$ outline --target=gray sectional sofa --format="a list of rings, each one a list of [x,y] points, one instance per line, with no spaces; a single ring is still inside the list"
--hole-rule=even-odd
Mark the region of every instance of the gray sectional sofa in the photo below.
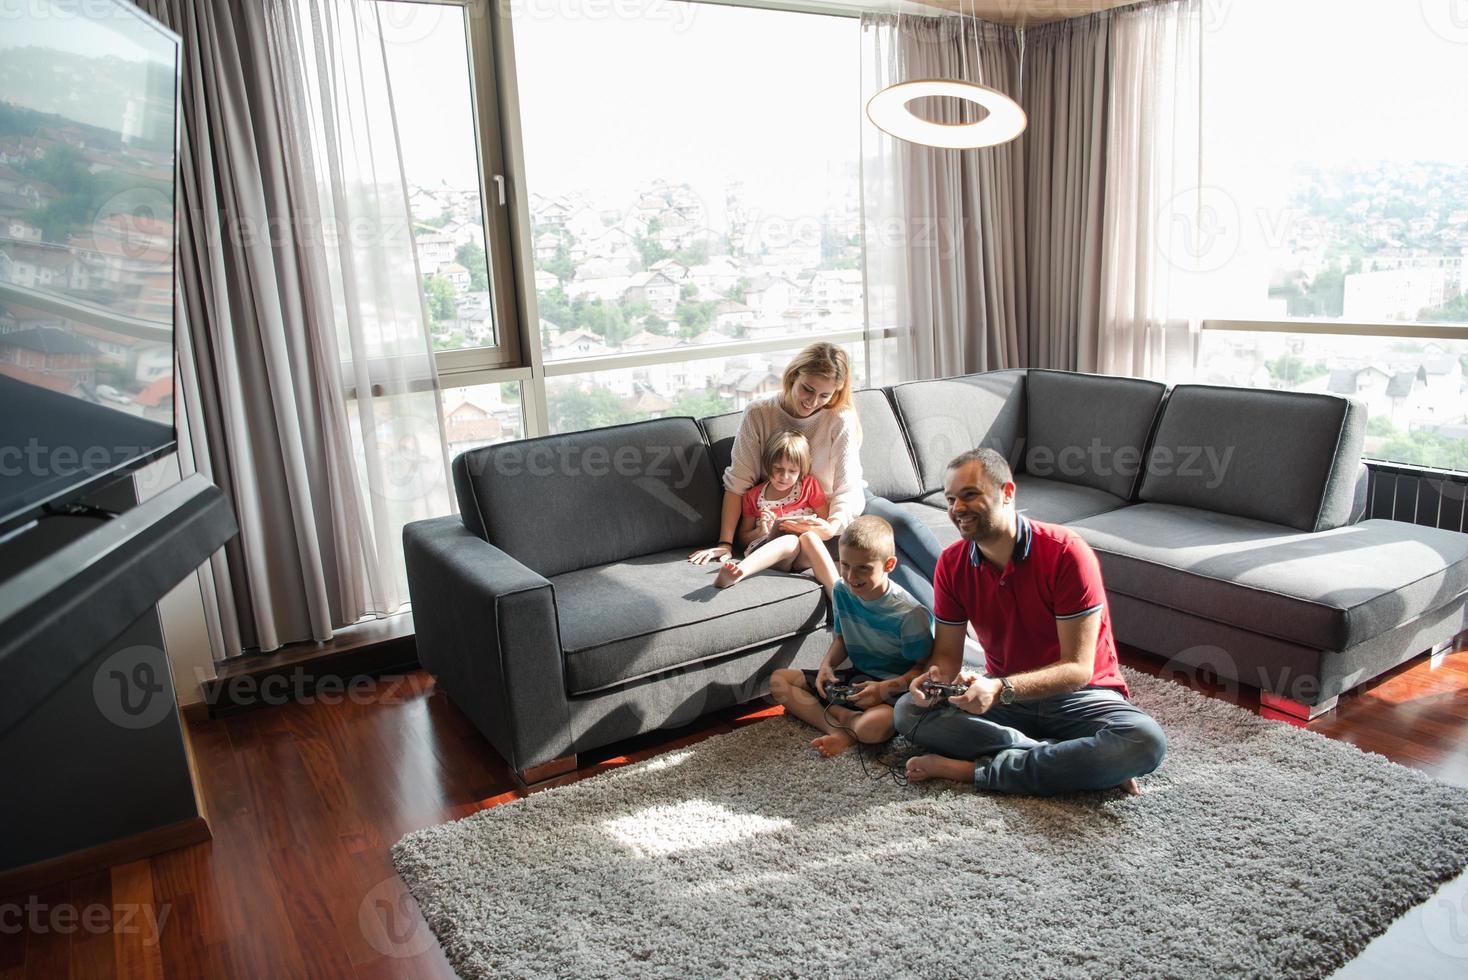
[[[1018,506],[1035,519],[1071,525],[1099,554],[1118,640],[1171,660],[1174,665],[1262,689],[1271,705],[1308,717],[1330,708],[1340,693],[1452,638],[1464,628],[1468,591],[1468,535],[1382,520],[1361,521],[1363,412],[1357,403],[1333,396],[1185,385],[1020,369],[857,392],[867,489],[915,516],[945,544],[957,537],[945,514],[941,485],[949,458],[981,444],[1004,452],[1016,470]],[[527,784],[552,777],[573,766],[576,753],[761,696],[777,666],[816,666],[829,641],[826,604],[818,586],[808,577],[766,572],[724,592],[712,588],[713,567],[687,564],[688,552],[717,538],[722,473],[740,417],[670,418],[487,447],[458,456],[452,469],[461,515],[413,523],[403,532],[419,659]]]

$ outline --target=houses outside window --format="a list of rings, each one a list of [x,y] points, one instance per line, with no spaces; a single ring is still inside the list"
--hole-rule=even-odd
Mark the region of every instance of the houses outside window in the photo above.
[[[1192,247],[1203,270],[1198,300],[1204,316],[1196,380],[1348,395],[1364,401],[1369,413],[1365,452],[1371,459],[1468,470],[1468,326],[1468,294],[1468,130],[1444,122],[1461,116],[1462,93],[1468,90],[1468,30],[1413,5],[1367,0],[1347,4],[1303,0],[1293,4],[1235,3],[1204,34],[1202,207]]]
[[[770,384],[746,378],[780,373],[790,350],[819,339],[860,336],[864,323],[859,186],[858,23],[852,18],[690,3],[679,18],[577,18],[518,7],[513,26],[542,354],[546,364],[575,359],[661,354],[664,362],[549,378],[546,391],[550,428],[574,428],[588,421],[736,410]],[[761,341],[764,350],[714,354],[715,349]],[[747,54],[759,49],[758,68]]]

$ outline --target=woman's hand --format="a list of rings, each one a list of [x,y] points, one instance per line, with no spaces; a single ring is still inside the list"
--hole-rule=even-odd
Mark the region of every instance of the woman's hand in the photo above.
[[[720,543],[710,548],[701,549],[690,554],[688,561],[694,564],[701,565],[713,561],[722,561],[728,559],[732,554],[732,549],[726,544]]]

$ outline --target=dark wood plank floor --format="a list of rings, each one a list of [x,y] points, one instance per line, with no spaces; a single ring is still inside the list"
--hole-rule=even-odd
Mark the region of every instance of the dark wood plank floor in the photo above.
[[[192,732],[214,836],[209,843],[181,849],[25,895],[0,899],[0,980],[107,977],[188,978],[448,978],[454,975],[393,871],[387,849],[405,833],[518,798],[504,763],[425,674],[420,672],[307,703],[270,707],[193,726]],[[1468,651],[1422,659],[1343,699],[1338,710],[1310,725],[1311,729],[1468,787]],[[581,778],[776,714],[779,709],[748,707],[708,716],[693,728],[654,733],[582,758]],[[1457,965],[1446,977],[1468,972],[1468,936],[1460,949],[1435,949],[1425,928],[1404,921],[1370,948],[1360,963],[1388,965],[1415,975]],[[1190,681],[1191,685],[1257,710],[1257,693]],[[1167,673],[1161,661],[1127,652],[1125,662],[1150,673]]]

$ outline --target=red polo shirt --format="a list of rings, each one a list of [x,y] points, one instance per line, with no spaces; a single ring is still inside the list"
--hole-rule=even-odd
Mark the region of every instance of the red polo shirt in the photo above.
[[[987,674],[1000,678],[1046,667],[1060,662],[1060,645],[1056,621],[1098,613],[1101,617],[1090,686],[1112,688],[1129,697],[1129,691],[1120,671],[1101,573],[1094,552],[1079,536],[1065,527],[1032,521],[1019,515],[1016,542],[1010,562],[1002,572],[983,557],[976,543],[961,540],[943,550],[934,573],[934,615],[938,621],[954,625],[972,624],[985,653]]]

